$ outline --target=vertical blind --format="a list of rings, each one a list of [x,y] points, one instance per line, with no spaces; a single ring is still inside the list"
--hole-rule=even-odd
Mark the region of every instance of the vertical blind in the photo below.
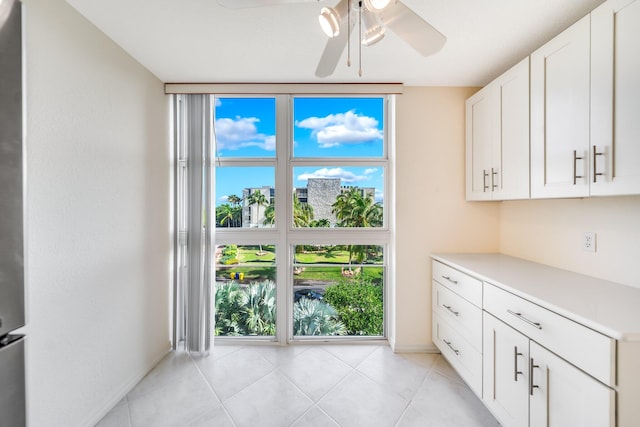
[[[211,345],[211,320],[212,246],[212,237],[211,199],[213,184],[210,163],[212,148],[213,120],[211,113],[211,99],[209,95],[195,94],[197,95],[175,95],[174,100],[174,107],[176,159],[176,270],[174,296],[174,348],[183,341],[186,350],[194,354],[207,355]]]

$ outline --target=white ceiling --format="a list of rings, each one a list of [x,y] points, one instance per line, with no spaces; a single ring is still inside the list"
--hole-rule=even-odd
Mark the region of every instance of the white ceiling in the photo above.
[[[313,75],[327,39],[319,27],[317,17],[322,6],[334,6],[339,0],[334,0],[237,10],[225,9],[214,0],[66,0],[77,10],[164,82],[331,82],[397,82],[409,85],[440,86],[483,86],[504,71],[600,4],[604,0],[401,0],[448,38],[443,50],[432,56],[422,57],[391,32],[379,43],[363,50],[363,77],[357,76],[357,43],[352,43],[355,66],[346,67],[346,50],[332,77],[319,79]]]

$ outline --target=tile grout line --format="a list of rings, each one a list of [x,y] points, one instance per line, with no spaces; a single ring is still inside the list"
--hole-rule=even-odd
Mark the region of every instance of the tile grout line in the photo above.
[[[215,390],[213,386],[209,381],[200,368],[197,362],[196,362],[188,351],[187,354],[192,362],[195,366],[200,375],[204,380],[208,387],[216,398],[220,404],[224,412],[228,417],[231,421],[235,427],[238,427],[238,424],[226,407],[223,403],[221,398]],[[232,354],[232,352],[228,354]],[[223,356],[226,357],[227,355]]]

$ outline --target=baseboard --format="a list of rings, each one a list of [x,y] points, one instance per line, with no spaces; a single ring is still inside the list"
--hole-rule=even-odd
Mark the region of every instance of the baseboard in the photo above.
[[[440,353],[439,349],[435,345],[431,344],[427,344],[423,345],[397,345],[391,349],[396,353]]]
[[[152,363],[150,368],[145,371],[135,376],[121,387],[112,397],[108,399],[102,407],[87,418],[86,422],[81,423],[80,425],[90,426],[94,426],[107,414],[138,384],[165,356],[173,350],[169,349],[156,358]]]

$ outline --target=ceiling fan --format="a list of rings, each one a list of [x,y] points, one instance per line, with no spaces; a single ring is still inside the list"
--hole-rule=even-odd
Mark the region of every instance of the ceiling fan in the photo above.
[[[384,36],[387,29],[392,31],[411,47],[423,56],[429,56],[439,51],[445,45],[446,37],[399,0],[340,0],[335,7],[323,7],[319,16],[320,26],[329,38],[321,57],[315,73],[316,77],[328,77],[333,73],[344,50],[348,45],[348,54],[347,65],[350,66],[351,57],[349,40],[354,28],[358,25],[360,59],[362,46],[370,46],[380,41]],[[238,9],[265,6],[312,2],[318,3],[323,0],[217,0],[218,4],[227,8]],[[358,74],[362,76],[362,68],[360,64]]]

